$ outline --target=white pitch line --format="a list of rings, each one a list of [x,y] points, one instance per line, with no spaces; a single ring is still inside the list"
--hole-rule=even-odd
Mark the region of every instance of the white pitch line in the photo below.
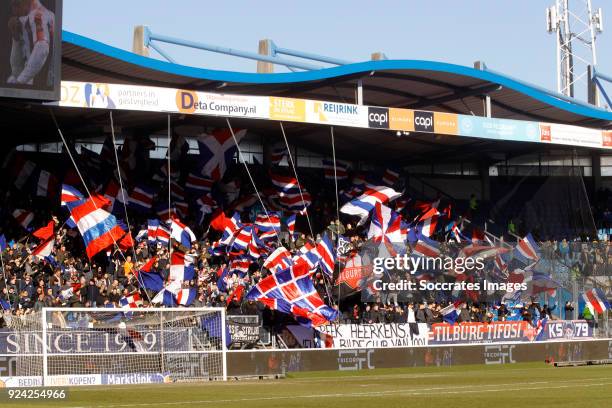
[[[297,395],[262,397],[228,399],[179,401],[173,402],[160,402],[122,404],[92,405],[88,407],[103,408],[140,407],[157,406],[167,406],[189,404],[205,404],[268,401],[295,399],[341,398],[370,397],[375,397],[385,395],[391,395],[414,396],[423,395],[434,396],[442,394],[470,394],[486,392],[501,392],[527,390],[563,389],[577,387],[588,387],[612,385],[612,381],[600,382],[589,382],[578,384],[574,382],[595,381],[605,380],[605,378],[592,378],[590,379],[581,379],[551,382],[550,381],[497,384],[481,384],[477,385],[478,389],[464,389],[466,385],[450,387],[423,388],[410,390],[397,390],[362,392]],[[455,391],[449,390],[449,388],[462,388]],[[534,384],[541,384],[543,386],[533,387]],[[504,387],[502,388],[487,388],[489,387]],[[564,385],[554,385],[559,383]],[[432,390],[436,393],[432,395]]]

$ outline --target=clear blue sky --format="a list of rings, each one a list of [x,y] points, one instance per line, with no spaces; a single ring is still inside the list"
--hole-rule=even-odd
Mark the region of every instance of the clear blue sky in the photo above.
[[[554,37],[545,31],[545,10],[554,0],[472,0],[468,1],[442,0],[366,1],[362,0],[258,1],[236,0],[219,1],[195,0],[106,0],[102,1],[64,0],[64,28],[121,48],[131,50],[133,26],[141,24],[147,25],[155,32],[240,49],[256,51],[258,39],[271,38],[280,46],[356,61],[368,60],[371,52],[382,51],[391,59],[422,59],[448,62],[471,66],[474,60],[484,60],[490,68],[551,89],[556,88],[556,73]],[[207,68],[253,72],[256,62],[212,53],[163,45],[179,63]],[[604,32],[598,39],[599,66],[601,71],[612,74],[612,32]],[[608,0],[593,0],[594,7],[604,7],[604,22],[612,20],[612,2]]]

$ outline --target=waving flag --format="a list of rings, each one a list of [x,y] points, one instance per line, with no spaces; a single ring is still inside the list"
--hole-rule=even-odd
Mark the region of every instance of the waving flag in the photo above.
[[[24,210],[25,209],[15,209],[12,214],[16,221],[25,229],[27,229],[29,225],[32,221],[34,219],[34,215],[32,212]]]
[[[30,177],[36,169],[37,167],[35,163],[29,160],[27,160],[21,155],[15,156],[15,160],[12,166],[13,170],[14,184],[19,190],[22,190],[24,186],[28,181]]]
[[[276,272],[280,270],[285,269],[292,265],[293,263],[290,252],[284,247],[280,246],[267,257],[263,264],[263,267],[273,272]]]
[[[267,214],[258,214],[256,218],[255,225],[260,238],[263,240],[277,237],[280,231],[281,227],[280,215],[273,213],[269,213]]]
[[[57,190],[58,181],[56,177],[49,172],[45,170],[40,170],[36,184],[35,191],[35,195],[39,197],[49,197],[53,195]]]
[[[308,264],[311,272],[314,272],[318,265],[322,263],[322,255],[319,253],[317,245],[310,241],[308,241],[299,249],[299,253],[292,258],[292,264],[294,265],[302,263]],[[323,249],[327,258],[332,258],[326,251],[327,247]],[[333,264],[333,259],[327,263],[329,264]],[[322,264],[322,268],[326,268]]]
[[[65,206],[69,202],[81,200],[84,198],[83,194],[75,188],[67,184],[63,184],[61,192],[60,205]]]
[[[324,273],[331,279],[334,270],[336,258],[336,252],[333,244],[330,239],[328,235],[324,235],[321,241],[317,245],[316,249],[321,259],[320,264]]]
[[[607,310],[611,309],[611,306],[604,293],[600,288],[594,288],[585,292],[582,296],[587,306],[592,313],[603,314]]]
[[[147,237],[150,244],[155,244],[157,237],[157,231],[160,225],[160,221],[155,219],[148,219],[147,222]]]
[[[524,239],[519,240],[515,249],[514,253],[518,259],[526,263],[530,263],[539,259],[539,253],[540,249],[530,233],[523,238]]]
[[[342,161],[336,161],[336,170],[334,173],[334,162],[329,160],[323,160],[322,162],[324,171],[325,179],[328,180],[334,180],[335,176],[339,180],[347,180],[348,176],[349,163]]]
[[[214,180],[220,180],[224,175],[229,163],[231,163],[237,150],[237,148],[229,129],[221,129],[213,131],[211,134],[203,134],[198,137],[198,143],[201,160],[203,164],[201,174],[209,176]],[[237,143],[246,135],[246,130],[239,130],[234,133]]]
[[[52,254],[55,241],[53,237],[51,237],[44,241],[39,245],[32,251],[32,255],[40,259],[44,259],[48,257]]]
[[[258,236],[257,233],[252,233],[251,240],[248,247],[248,251],[249,255],[254,259],[258,259],[262,256],[268,253],[270,250],[265,244]]]
[[[450,226],[450,231],[452,236],[458,244],[462,242],[462,234],[460,229],[456,222],[452,222],[452,224]]]
[[[233,300],[237,300],[235,301],[240,302],[242,298],[244,291],[245,287],[242,285],[240,285],[234,289],[231,294],[227,299],[226,301],[226,305],[229,305],[232,301]]]
[[[396,191],[391,188],[383,186],[377,186],[367,189],[362,195],[341,207],[340,211],[346,214],[359,216],[360,218],[358,225],[363,225],[370,213],[374,208],[377,202],[384,204],[401,196],[401,193]]]
[[[118,246],[119,249],[124,252],[134,248],[135,243],[131,233],[131,231],[127,231],[127,233],[117,242]],[[123,226],[124,229],[127,229],[127,226]],[[121,222],[118,223],[121,225]]]
[[[250,226],[245,226],[239,229],[234,235],[230,245],[231,248],[240,251],[247,250],[248,246],[251,241],[251,239],[253,232],[253,227],[249,225]]]
[[[54,230],[55,224],[52,219],[47,225],[33,232],[32,235],[41,240],[42,242],[32,251],[32,255],[40,259],[46,259],[52,255],[55,242],[54,235]]]
[[[85,243],[86,251],[89,258],[117,242],[125,233],[118,224],[115,217],[101,208],[108,205],[108,200],[98,195],[94,195],[91,199],[80,200],[71,202],[67,204],[69,210]]]
[[[135,292],[128,296],[124,296],[120,298],[119,303],[122,308],[136,308],[141,307],[143,306],[143,302],[138,292]]]
[[[131,193],[129,197],[129,203],[132,208],[143,211],[147,211],[152,208],[155,195],[155,191],[152,188],[142,185],[134,188]]]
[[[185,187],[186,189],[196,193],[210,193],[214,184],[214,180],[210,178],[206,177],[201,177],[193,173],[189,173],[185,181]]]
[[[401,226],[401,218],[398,214],[394,212],[388,207],[378,202],[376,202],[367,237],[378,243],[384,242],[389,243],[403,243],[406,239],[406,235]]]
[[[156,236],[157,242],[162,243],[160,244],[165,245],[169,244],[170,240],[170,229],[165,226],[166,225],[160,224],[156,232]]]
[[[53,220],[50,220],[46,226],[40,228],[32,233],[32,235],[44,241],[44,240],[48,240],[48,239],[53,237],[54,233],[54,228],[55,224]]]
[[[176,294],[175,299],[176,304],[182,306],[190,306],[195,300],[197,296],[197,289],[192,287],[188,288],[183,288]]]
[[[459,317],[460,309],[462,302],[460,301],[456,301],[441,309],[440,312],[442,315],[444,322],[451,324],[451,325],[455,323]]]
[[[258,200],[257,194],[253,193],[252,194],[248,194],[241,197],[232,202],[229,208],[233,210],[242,212],[256,204]]]
[[[122,190],[120,184],[113,179],[108,183],[104,193],[104,197],[107,201],[104,207],[108,206],[108,210],[111,212],[117,213],[117,211],[122,210],[123,205],[128,205],[129,196],[124,187]],[[117,202],[122,206],[114,206]]]
[[[163,277],[157,272],[151,270],[157,259],[158,258],[153,257],[144,264],[140,269],[135,271],[135,276],[137,280],[143,288],[153,291],[157,292],[163,289]]]
[[[391,187],[395,185],[397,182],[399,178],[400,174],[399,172],[393,169],[389,168],[387,168],[384,173],[382,177],[382,182],[386,185]]]
[[[312,203],[312,199],[310,193],[303,189],[301,195],[299,192],[295,193],[287,193],[280,197],[280,203],[287,211],[303,213]]]
[[[151,301],[151,303],[156,304],[163,304],[170,307],[176,306],[174,299],[174,296],[181,290],[182,286],[182,281],[169,281],[166,286],[161,289],[154,297]]]
[[[418,234],[418,239],[413,248],[413,252],[419,255],[432,258],[440,256],[440,250],[439,245],[437,242],[422,234]]]
[[[422,234],[427,237],[430,237],[434,235],[437,225],[438,219],[439,217],[434,215],[426,219],[418,225],[419,228]]]
[[[339,312],[325,304],[314,287],[309,271],[308,265],[302,264],[285,269],[268,276],[253,286],[246,296],[247,299],[258,300],[270,308],[294,315],[300,324],[318,326],[337,319]]]
[[[172,218],[170,222],[170,230],[171,232],[170,237],[175,240],[186,248],[191,249],[191,243],[196,241],[196,237],[190,228],[184,224],[177,218]]]
[[[193,265],[194,260],[192,255],[183,252],[179,250],[174,250],[171,255],[170,264],[170,270],[168,278],[169,281],[180,281],[191,280],[195,278],[195,269]]]
[[[286,221],[287,229],[291,238],[293,239],[294,237],[295,232],[296,214],[293,214],[288,217],[287,217]]]
[[[248,257],[244,256],[239,258],[233,259],[229,264],[229,269],[230,273],[235,274],[242,277],[247,273],[252,262]]]
[[[285,193],[295,192],[299,192],[300,186],[296,178],[289,176],[284,176],[272,173],[270,173],[270,178],[275,187],[279,190],[281,197]]]

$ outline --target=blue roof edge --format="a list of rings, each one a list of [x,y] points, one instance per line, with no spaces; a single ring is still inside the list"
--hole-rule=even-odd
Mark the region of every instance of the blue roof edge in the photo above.
[[[443,72],[475,78],[498,84],[524,94],[549,105],[572,113],[596,119],[612,121],[612,112],[589,105],[581,101],[575,100],[544,89],[538,86],[521,81],[499,73],[450,63],[420,60],[384,60],[368,61],[309,71],[281,73],[249,73],[206,69],[176,64],[136,54],[98,41],[81,35],[63,30],[62,35],[62,41],[82,47],[113,58],[154,70],[171,74],[206,80],[240,83],[263,84],[273,84],[294,83],[335,78],[362,72],[392,70],[419,70]]]

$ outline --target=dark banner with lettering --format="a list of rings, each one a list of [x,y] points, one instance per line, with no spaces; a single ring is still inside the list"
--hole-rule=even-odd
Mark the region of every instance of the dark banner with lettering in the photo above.
[[[188,350],[190,331],[167,331],[163,333],[163,342],[159,330],[108,329],[94,330],[71,329],[48,331],[48,352],[52,354],[102,353],[123,352],[160,352],[163,343],[165,349],[177,351]],[[37,354],[42,353],[42,332],[13,331],[2,328],[0,332],[0,354]]]
[[[446,323],[432,324],[430,331],[429,344],[467,344],[513,342],[525,342],[555,340],[563,339],[568,340],[577,339],[592,338],[593,334],[592,328],[583,320],[570,321],[556,320],[541,321],[536,327],[526,321],[515,321],[484,323],[464,323],[451,325]]]

